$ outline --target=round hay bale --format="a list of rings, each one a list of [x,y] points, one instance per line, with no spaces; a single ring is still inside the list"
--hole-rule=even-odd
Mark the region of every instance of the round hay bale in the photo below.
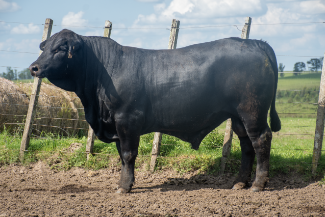
[[[36,109],[36,115],[33,124],[33,129],[32,134],[36,135],[47,134],[69,136],[78,134],[80,136],[87,135],[88,124],[85,120],[83,107],[79,98],[74,93],[65,91],[51,84],[48,84],[43,82],[41,88]],[[23,131],[26,115],[28,110],[29,100],[32,91],[33,83],[20,83],[16,84],[13,82],[0,77],[0,132],[6,127],[11,132]]]
[[[4,78],[0,77],[0,133],[6,128],[11,132],[14,130],[19,130],[23,129],[24,125],[19,123],[24,123],[25,118],[27,113],[29,100],[28,96],[22,91],[19,88],[15,83],[11,81]]]
[[[38,102],[36,109],[36,117],[34,121],[33,132],[38,135],[42,133],[69,136],[77,134],[82,135],[86,135],[88,127],[87,122],[83,119],[85,119],[84,114],[83,107],[79,98],[72,92],[68,92],[61,89],[51,84],[48,84],[43,82],[41,86]],[[23,89],[30,96],[32,85],[24,83],[26,84],[20,84],[21,89]]]

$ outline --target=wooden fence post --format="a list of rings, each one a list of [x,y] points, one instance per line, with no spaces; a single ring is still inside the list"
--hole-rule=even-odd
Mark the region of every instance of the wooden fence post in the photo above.
[[[24,158],[24,154],[25,152],[28,148],[30,140],[30,135],[32,130],[32,126],[35,116],[36,112],[36,108],[38,101],[39,94],[41,86],[42,79],[34,76],[34,80],[32,92],[30,98],[27,116],[26,115],[26,120],[23,134],[20,149],[20,161],[23,162]],[[45,19],[45,23],[42,37],[42,41],[46,40],[51,36],[51,32],[53,24],[53,20],[49,18]],[[41,55],[42,51],[41,50],[39,55]]]
[[[157,159],[158,155],[159,155],[162,137],[162,133],[158,132],[156,132],[154,136],[154,139],[152,149],[152,153],[150,165],[150,171],[153,172],[154,172]],[[179,30],[180,22],[179,20],[173,19],[170,31],[170,36],[168,45],[168,49],[176,49],[177,45],[178,34]]]
[[[93,153],[93,148],[94,144],[95,136],[94,132],[90,125],[89,126],[87,142],[86,146],[87,160],[89,160],[89,155]],[[102,36],[109,38],[110,38],[112,27],[112,23],[108,20],[105,21],[104,35]]]
[[[224,137],[223,147],[222,156],[220,164],[220,174],[223,174],[225,169],[226,161],[230,153],[231,149],[233,135],[232,124],[231,119],[228,119],[227,121],[225,134]],[[250,29],[251,25],[251,21],[252,21],[251,17],[246,17],[245,22],[245,24],[242,30],[241,38],[244,39],[248,39],[249,37]]]
[[[315,134],[314,141],[314,148],[312,162],[312,174],[315,175],[317,170],[318,162],[321,156],[322,145],[324,129],[325,105],[325,65],[323,60],[322,76],[321,74],[321,76],[320,87],[318,105]],[[325,53],[324,56],[325,58]]]

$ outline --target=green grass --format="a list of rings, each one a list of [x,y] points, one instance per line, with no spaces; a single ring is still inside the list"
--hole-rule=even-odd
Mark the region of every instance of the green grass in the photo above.
[[[114,143],[107,144],[96,140],[94,147],[94,152],[99,153],[93,156],[87,162],[85,151],[86,138],[60,138],[47,135],[45,139],[31,139],[29,150],[25,156],[25,165],[41,160],[45,162],[52,168],[58,170],[67,170],[73,167],[81,167],[95,170],[112,166],[119,166],[118,159],[118,153]],[[282,118],[282,129],[280,133],[274,133],[273,137],[270,161],[270,172],[271,176],[280,173],[287,173],[296,172],[311,178],[311,165],[314,139],[313,135],[315,128],[315,119],[311,118]],[[198,151],[192,150],[189,144],[169,135],[163,135],[162,145],[161,150],[158,160],[156,170],[173,169],[181,173],[191,171],[195,171],[206,172],[216,174],[219,169],[219,165],[222,154],[222,143],[225,124],[222,124],[204,139]],[[0,134],[0,165],[4,165],[18,162],[19,151],[21,135],[10,135],[5,131]],[[139,155],[136,162],[136,169],[148,169],[150,161],[150,156],[152,147],[153,133],[141,136],[139,151]],[[227,172],[237,173],[240,165],[241,153],[238,137],[235,134],[231,152],[226,169]],[[83,143],[82,147],[77,152],[69,152],[69,147],[71,143]],[[319,175],[324,174],[325,166],[325,157],[322,157],[317,171]],[[285,134],[312,134],[310,135],[283,135]],[[325,152],[325,144],[323,149]]]
[[[278,90],[300,90],[304,87],[311,88],[317,87],[318,89],[320,85],[320,81],[321,73],[302,73],[296,76],[291,73],[284,73],[284,77],[280,77],[280,73],[279,72],[278,85]]]

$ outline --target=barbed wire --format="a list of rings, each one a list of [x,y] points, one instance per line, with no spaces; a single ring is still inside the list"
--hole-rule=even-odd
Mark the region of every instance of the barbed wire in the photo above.
[[[0,66],[0,67],[4,67],[8,68],[6,67],[15,68],[28,68],[26,67],[18,67],[6,66]]]
[[[52,108],[59,109],[57,108],[63,109],[61,108],[65,109],[69,109],[73,110],[75,108],[61,107],[49,106],[45,106],[37,105],[37,107],[39,107]],[[30,106],[28,104],[24,105],[25,104],[18,104],[4,103],[0,103],[1,104],[13,105],[18,106]],[[82,110],[85,108],[77,108],[76,109]]]
[[[68,129],[80,129],[89,130],[86,128],[79,128],[71,127],[57,126],[51,125],[35,124],[31,124],[34,126],[38,126],[49,127],[58,128],[63,129],[61,128]],[[25,123],[3,123],[6,125],[25,125]]]
[[[323,21],[319,21],[317,22],[293,22],[273,23],[253,23],[250,25],[255,25],[259,26],[264,25],[297,25],[316,24],[324,24],[325,22]],[[187,26],[178,28],[178,29],[182,29],[201,28],[208,28],[225,27],[229,26],[244,25],[242,24],[220,24],[218,25],[209,25],[191,26]],[[115,27],[111,29],[166,29],[170,30],[168,28],[164,27]],[[51,26],[60,26],[66,28],[66,27],[87,28],[96,28],[103,29],[106,27],[100,26],[84,26],[66,25],[62,24],[60,25],[54,24]],[[6,21],[0,20],[0,22],[5,23],[27,24],[33,24],[33,23],[32,22],[28,23],[17,22],[11,21]],[[34,24],[35,25],[45,25],[43,24]]]
[[[312,56],[307,56],[291,55],[277,55],[276,53],[276,56],[283,56],[298,57],[307,57],[312,58],[312,57],[316,58],[318,57],[322,57],[322,55]],[[21,53],[34,54],[38,54],[40,53],[36,53],[21,51],[12,51],[4,50],[0,50],[0,51],[4,52],[8,52]],[[23,67],[18,67],[4,66],[0,66],[0,67],[4,67],[19,68],[25,68]],[[26,68],[28,68],[27,66]]]
[[[300,91],[304,91],[302,90],[295,89],[289,90],[281,89],[277,89],[277,91],[296,91],[294,92]],[[319,92],[319,90],[304,90],[307,92]]]
[[[0,51],[9,52],[22,53],[35,54],[40,54],[38,53],[27,52],[21,51],[12,51],[4,50],[0,50]]]
[[[314,103],[302,102],[290,102],[292,103],[286,102],[276,101],[276,103],[281,104],[307,104],[314,105],[318,105],[318,103]]]
[[[62,96],[56,96],[42,95],[35,95],[37,96],[50,98],[54,98],[57,97],[62,98]],[[12,93],[10,92],[5,94],[14,95],[19,95],[30,96],[33,94],[26,94]],[[71,97],[69,98],[75,99],[79,99],[79,97]]]

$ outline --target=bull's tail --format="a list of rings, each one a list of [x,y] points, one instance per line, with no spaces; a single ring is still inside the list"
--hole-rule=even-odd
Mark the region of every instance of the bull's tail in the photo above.
[[[276,92],[275,95],[274,95],[270,110],[270,126],[272,131],[275,132],[279,131],[281,128],[281,122],[275,108],[275,100]]]
[[[267,55],[269,58],[272,65],[272,68],[274,72],[274,80],[275,78],[274,85],[274,92],[273,99],[271,104],[270,113],[270,127],[273,132],[276,132],[280,130],[281,128],[281,122],[275,108],[276,95],[278,79],[278,71],[276,58],[275,54],[273,50],[269,45],[265,43],[266,44],[265,49],[265,53],[266,51]]]

